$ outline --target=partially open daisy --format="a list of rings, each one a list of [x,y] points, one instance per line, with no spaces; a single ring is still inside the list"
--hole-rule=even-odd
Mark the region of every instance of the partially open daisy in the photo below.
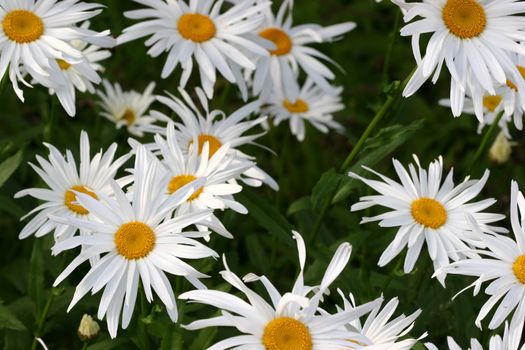
[[[101,100],[98,105],[102,108],[101,115],[115,124],[118,129],[125,126],[130,134],[141,137],[143,136],[145,132],[152,133],[162,132],[164,128],[153,124],[158,120],[152,117],[147,114],[151,104],[156,100],[153,91],[155,87],[155,83],[151,82],[142,93],[134,90],[127,91],[123,91],[119,83],[112,84],[104,79],[103,84],[105,91],[97,90],[97,94]]]
[[[239,149],[242,145],[255,144],[256,139],[262,136],[264,132],[249,135],[245,133],[264,122],[267,117],[260,117],[251,120],[247,120],[250,116],[258,111],[260,107],[260,102],[256,101],[247,104],[226,117],[225,112],[218,110],[209,110],[208,101],[202,90],[198,89],[196,91],[203,112],[198,108],[186,91],[179,89],[182,99],[169,94],[169,97],[159,96],[158,100],[170,108],[176,116],[180,118],[181,122],[175,122],[177,129],[177,139],[182,150],[187,154],[197,138],[199,151],[201,153],[205,142],[209,143],[210,157],[224,144],[230,144],[229,154],[235,157],[237,162],[254,161],[254,157],[250,156]],[[239,180],[250,186],[258,187],[265,183],[273,189],[278,190],[278,185],[273,178],[260,168],[255,165],[239,176]],[[172,119],[158,111],[152,111],[150,116],[169,123]]]
[[[412,36],[412,43],[414,54],[418,67],[404,91],[403,96],[410,96],[416,92],[425,81],[433,74],[433,83],[438,79],[444,63],[451,75],[451,106],[454,116],[459,116],[463,109],[465,93],[470,91],[478,85],[484,93],[494,95],[496,84],[503,85],[510,79],[520,91],[525,89],[525,83],[518,70],[512,62],[510,56],[512,52],[525,54],[525,49],[514,40],[523,37],[522,15],[525,11],[525,6],[518,0],[502,1],[454,0],[419,1],[407,3],[403,0],[392,0],[405,11],[404,18],[406,23],[418,18],[401,29],[402,36]],[[432,33],[423,58],[421,54],[419,43],[420,36],[426,33]],[[525,100],[521,99],[522,106]]]
[[[336,25],[325,27],[315,24],[306,24],[294,26],[292,16],[293,0],[284,0],[275,16],[269,7],[265,12],[265,21],[259,32],[259,37],[274,45],[269,50],[270,55],[257,58],[255,72],[253,78],[253,93],[265,99],[270,95],[274,88],[279,88],[290,101],[295,103],[300,91],[298,80],[299,68],[326,93],[337,95],[336,90],[327,81],[335,79],[335,75],[322,61],[334,63],[329,57],[309,45],[314,44],[334,41],[342,35],[354,29],[356,25],[352,22],[347,22]]]
[[[3,77],[9,66],[9,77],[16,93],[23,102],[23,93],[17,83],[21,80],[24,84],[29,85],[24,79],[20,68],[25,72],[29,72],[35,80],[39,81],[39,76],[51,78],[48,71],[51,67],[50,62],[61,60],[68,64],[73,64],[81,62],[83,58],[82,52],[71,44],[72,40],[80,40],[103,47],[112,47],[116,41],[108,36],[109,30],[101,33],[76,25],[95,16],[102,11],[100,9],[103,5],[76,1],[61,2],[42,0],[23,0],[5,0],[0,3],[0,77]]]
[[[195,302],[207,304],[220,309],[222,315],[212,318],[195,321],[184,327],[193,330],[216,326],[233,327],[243,334],[223,340],[213,345],[210,349],[218,350],[236,348],[278,350],[292,350],[351,349],[366,339],[358,333],[347,330],[342,326],[369,312],[382,302],[381,298],[350,310],[341,311],[332,315],[319,313],[319,304],[322,297],[347,264],[351,253],[351,244],[345,243],[339,246],[330,263],[319,286],[315,288],[304,286],[303,271],[306,255],[304,242],[301,236],[294,232],[299,254],[300,272],[291,292],[281,295],[267,278],[250,275],[244,278],[249,281],[260,280],[271,298],[271,304],[251,289],[225,265],[226,270],[221,272],[222,277],[230,284],[244,294],[249,302],[226,292],[215,290],[197,290],[184,293],[178,298]],[[348,339],[356,340],[351,344]]]
[[[112,338],[116,337],[120,317],[122,312],[122,328],[127,328],[132,317],[140,281],[146,297],[150,303],[153,299],[152,288],[165,306],[172,321],[176,322],[178,316],[175,297],[166,273],[184,277],[197,288],[204,287],[198,279],[206,277],[182,259],[198,259],[215,256],[215,252],[181,231],[186,227],[206,219],[211,211],[205,210],[167,220],[166,216],[180,204],[187,200],[201,184],[198,180],[183,187],[166,200],[161,180],[161,164],[153,157],[148,157],[144,148],[140,147],[137,151],[134,170],[134,190],[130,200],[114,180],[109,182],[116,196],[111,198],[101,193],[96,193],[100,200],[95,199],[88,195],[77,192],[78,202],[95,216],[97,221],[90,221],[80,218],[51,216],[57,222],[89,231],[91,235],[73,237],[58,243],[53,248],[54,255],[81,245],[85,248],[65,269],[54,282],[55,287],[85,261],[95,256],[102,255],[77,286],[68,311],[90,291],[94,294],[104,288],[98,310],[98,319],[106,318],[109,332]]]
[[[268,55],[267,51],[257,43],[249,39],[249,34],[259,27],[263,19],[261,10],[269,6],[271,2],[249,0],[236,3],[222,13],[223,1],[209,0],[190,0],[188,5],[185,1],[153,0],[134,0],[149,8],[125,12],[125,17],[144,21],[125,29],[123,34],[117,39],[120,44],[143,37],[152,35],[150,39],[146,41],[146,45],[151,47],[147,53],[154,57],[168,51],[168,56],[161,74],[162,78],[167,78],[180,63],[183,71],[179,86],[185,86],[193,70],[193,59],[198,66],[202,86],[208,97],[212,97],[217,71],[230,82],[239,85],[244,97],[247,98],[247,89],[242,73],[242,69],[254,69],[256,65],[247,57],[246,51],[256,55]]]
[[[19,238],[23,239],[33,235],[40,237],[54,231],[54,235],[57,240],[68,238],[74,235],[77,229],[69,225],[53,222],[48,219],[49,214],[62,217],[84,218],[89,221],[92,217],[90,211],[77,202],[77,193],[83,193],[94,198],[98,198],[97,193],[102,193],[108,196],[112,195],[112,190],[108,182],[113,179],[118,170],[129,157],[123,156],[114,160],[117,144],[113,143],[106,152],[100,151],[91,159],[90,154],[90,145],[87,133],[82,130],[80,138],[80,162],[77,168],[77,163],[71,151],[67,150],[65,158],[53,145],[45,144],[50,151],[49,160],[36,156],[39,166],[29,163],[49,188],[32,188],[23,190],[15,194],[15,198],[29,195],[44,202],[27,214],[23,219],[36,213],[34,217],[29,221],[19,234]]]
[[[478,257],[471,249],[469,245],[484,246],[478,234],[472,232],[465,218],[465,213],[471,214],[480,225],[484,232],[507,232],[502,228],[491,226],[493,222],[503,219],[503,215],[482,212],[494,203],[496,199],[487,199],[477,202],[471,202],[482,190],[489,176],[488,169],[480,180],[471,180],[467,177],[459,186],[454,186],[451,170],[442,184],[443,162],[441,157],[430,164],[428,171],[422,168],[416,156],[414,157],[417,168],[411,163],[407,172],[398,160],[393,159],[393,164],[401,183],[396,182],[364,166],[364,168],[380,177],[382,181],[366,179],[350,171],[349,176],[359,179],[380,194],[362,197],[359,202],[350,207],[353,212],[377,205],[383,206],[392,210],[371,218],[364,217],[361,223],[379,221],[380,227],[399,227],[396,237],[383,253],[379,261],[379,266],[384,266],[402,251],[404,247],[408,246],[404,267],[406,273],[411,272],[418,258],[423,245],[426,241],[428,248],[428,252],[436,270],[449,264],[450,259],[457,261],[466,257]],[[440,276],[440,281],[444,281],[444,276]]]
[[[303,141],[305,136],[305,123],[309,123],[321,132],[326,133],[331,129],[341,132],[345,128],[333,119],[333,113],[343,110],[344,106],[341,102],[341,96],[342,88],[337,88],[335,95],[326,94],[324,91],[314,84],[313,80],[308,79],[300,91],[295,102],[291,101],[277,88],[269,99],[267,108],[263,110],[273,117],[273,121],[276,126],[283,121],[288,120],[292,134],[296,136],[299,141]]]
[[[377,305],[370,313],[363,324],[358,318],[346,325],[346,328],[359,333],[367,338],[367,342],[363,344],[367,350],[410,350],[425,334],[418,339],[408,338],[401,340],[398,339],[405,337],[412,330],[415,321],[422,311],[418,310],[407,317],[403,314],[392,320],[390,320],[394,313],[399,303],[399,299],[395,298],[391,300],[381,309],[381,304]],[[349,300],[339,291],[343,299],[344,305],[344,310],[351,310],[357,306],[351,294]]]
[[[499,302],[500,302],[489,324],[489,329],[495,329],[500,326],[507,317],[514,311],[510,326],[511,332],[517,332],[516,338],[520,339],[525,321],[525,231],[523,223],[523,219],[525,212],[525,199],[519,190],[517,183],[513,181],[511,187],[511,222],[515,240],[502,235],[482,235],[488,250],[476,250],[483,258],[458,261],[442,268],[435,274],[455,274],[478,277],[479,278],[468,287],[474,287],[474,295],[478,294],[483,282],[494,280],[484,291],[490,297],[481,309],[476,320],[476,325],[481,328],[481,322],[495,306]],[[469,216],[469,221],[474,231],[481,235],[481,231],[475,219]]]

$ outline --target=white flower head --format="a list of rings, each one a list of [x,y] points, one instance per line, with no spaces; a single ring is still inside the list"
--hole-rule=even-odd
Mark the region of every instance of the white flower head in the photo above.
[[[216,350],[230,349],[236,347],[273,350],[286,349],[302,350],[321,349],[348,350],[366,340],[359,333],[347,330],[342,326],[369,312],[382,302],[381,298],[352,309],[338,312],[332,315],[319,312],[319,303],[331,284],[339,275],[348,263],[352,249],[350,243],[344,243],[339,246],[328,266],[320,285],[315,287],[304,286],[303,272],[306,255],[304,241],[298,233],[294,232],[299,254],[300,272],[291,292],[281,295],[270,281],[264,276],[248,275],[242,280],[229,269],[225,262],[226,270],[221,272],[223,278],[246,296],[248,302],[236,296],[222,291],[212,290],[197,290],[184,293],[178,298],[213,306],[221,310],[221,316],[195,321],[184,327],[193,330],[216,326],[226,326],[235,328],[244,335],[231,337],[217,343],[210,348]],[[244,283],[261,281],[271,299],[269,303]]]
[[[49,188],[32,188],[23,190],[15,194],[15,198],[29,195],[44,202],[24,216],[22,220],[29,216],[36,214],[26,225],[19,234],[19,238],[23,239],[33,235],[40,237],[52,232],[57,240],[68,238],[74,235],[77,229],[69,225],[53,222],[48,219],[48,215],[64,217],[84,218],[88,220],[92,218],[90,211],[78,203],[76,193],[80,192],[93,197],[97,197],[97,193],[103,193],[109,197],[113,194],[109,181],[114,179],[117,171],[129,157],[123,156],[114,160],[117,144],[113,143],[106,152],[100,151],[91,158],[90,153],[90,144],[87,132],[82,131],[80,137],[80,161],[78,165],[71,151],[67,150],[65,156],[61,154],[57,148],[50,144],[44,144],[50,151],[48,161],[37,154],[36,158],[39,166],[29,163],[34,170],[39,175]]]
[[[383,253],[379,261],[379,266],[384,266],[400,253],[406,245],[408,249],[403,269],[407,273],[412,271],[425,241],[428,248],[428,252],[436,270],[449,264],[450,259],[456,261],[464,258],[478,256],[472,251],[471,246],[484,246],[478,234],[472,232],[465,217],[465,213],[471,213],[485,232],[506,232],[505,229],[492,226],[493,222],[503,219],[503,215],[481,212],[494,203],[495,199],[487,199],[477,202],[471,202],[482,190],[489,176],[488,169],[480,180],[471,180],[467,177],[459,186],[454,186],[452,170],[442,183],[443,161],[441,157],[430,164],[428,170],[421,167],[418,159],[414,156],[416,166],[410,164],[407,171],[398,160],[393,159],[395,170],[401,182],[396,182],[364,166],[364,168],[381,178],[381,181],[367,179],[351,172],[350,176],[362,181],[380,194],[363,197],[351,207],[352,212],[378,205],[383,206],[391,210],[371,218],[364,217],[361,223],[379,221],[380,227],[399,227],[396,237]],[[444,281],[444,276],[440,276],[440,283]]]
[[[90,235],[73,237],[58,243],[53,248],[53,255],[82,245],[84,249],[65,269],[54,282],[55,287],[85,261],[99,255],[103,255],[91,268],[77,286],[68,311],[90,291],[94,294],[104,289],[99,306],[97,315],[99,319],[106,317],[109,332],[112,338],[116,337],[119,321],[122,313],[122,328],[127,328],[132,317],[140,280],[147,300],[153,301],[153,290],[163,303],[172,321],[176,322],[178,316],[175,297],[166,273],[184,277],[197,288],[204,287],[198,278],[206,277],[182,259],[199,259],[217,256],[215,252],[193,238],[197,236],[195,232],[182,232],[185,227],[198,223],[211,215],[209,210],[200,211],[166,220],[167,215],[188,198],[202,183],[202,179],[189,184],[166,199],[161,179],[161,165],[154,157],[148,156],[145,148],[141,147],[137,150],[134,171],[134,190],[129,199],[115,181],[110,182],[115,194],[113,199],[101,193],[97,193],[98,200],[80,192],[76,193],[79,203],[94,215],[98,221],[89,221],[81,218],[51,217],[54,221],[89,231]]]

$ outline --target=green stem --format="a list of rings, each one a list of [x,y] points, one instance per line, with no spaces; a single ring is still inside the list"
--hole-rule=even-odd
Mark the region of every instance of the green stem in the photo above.
[[[51,98],[51,103],[49,113],[47,117],[47,118],[44,129],[44,141],[49,142],[53,141],[52,140],[52,134],[55,121],[56,112],[57,106],[57,97],[55,96],[50,96]]]
[[[494,121],[490,126],[490,127],[484,135],[482,141],[479,146],[470,164],[467,173],[469,175],[473,167],[478,161],[486,150],[488,144],[492,138],[495,131],[498,127],[499,122],[504,115],[504,111],[500,111],[496,118]]]
[[[394,278],[395,274],[396,271],[400,268],[403,261],[404,260],[402,256],[399,256],[395,265],[391,271],[387,279],[383,285],[381,291],[381,293],[387,289]]]
[[[139,339],[141,340],[142,345],[142,349],[146,350],[150,350],[151,346],[149,336],[147,332],[146,324],[144,321],[147,316],[147,305],[144,291],[141,288],[140,303],[140,311],[141,309],[140,317],[137,318],[139,335]]]
[[[39,319],[37,323],[36,331],[34,332],[34,336],[31,348],[31,350],[36,350],[38,342],[37,340],[40,336],[51,305],[54,299],[55,295],[55,293],[51,289],[45,306]]]
[[[390,39],[389,43],[385,57],[383,69],[382,78],[383,83],[387,83],[389,79],[388,75],[392,57],[393,51],[398,37],[398,33],[401,22],[401,11],[396,11],[396,14],[394,22],[394,27],[390,35]]]
[[[88,346],[88,342],[86,341],[84,341],[83,344],[83,346],[81,350],[87,350]]]

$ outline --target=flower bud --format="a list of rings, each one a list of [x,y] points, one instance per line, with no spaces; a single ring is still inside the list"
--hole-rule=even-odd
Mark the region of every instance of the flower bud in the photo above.
[[[515,144],[514,142],[510,142],[505,135],[501,130],[493,144],[489,150],[489,159],[499,164],[502,164],[508,161],[510,157],[512,152],[512,148]]]
[[[83,341],[87,341],[92,339],[96,337],[100,331],[100,327],[96,321],[94,321],[92,317],[86,314],[84,314],[81,320],[80,325],[78,329],[78,334],[79,338]]]

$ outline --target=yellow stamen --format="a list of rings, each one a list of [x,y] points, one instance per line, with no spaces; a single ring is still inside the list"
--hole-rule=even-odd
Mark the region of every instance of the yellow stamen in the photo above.
[[[71,66],[72,65],[62,59],[58,59],[56,60],[61,70],[68,70]]]
[[[215,36],[216,32],[216,27],[214,23],[208,16],[200,14],[192,13],[188,13],[181,16],[179,20],[177,25],[179,33],[183,38],[199,43],[205,42],[211,39]]]
[[[200,134],[198,137],[199,148],[198,151],[201,155],[205,142],[209,142],[209,158],[210,158],[222,147],[222,143],[219,139],[212,135],[206,134]],[[194,139],[190,140],[189,145],[193,145],[193,140]]]
[[[13,10],[5,15],[2,23],[3,31],[8,38],[18,43],[29,43],[38,40],[44,32],[44,24],[40,17],[30,11],[24,10]]]
[[[303,100],[298,98],[295,103],[290,102],[287,98],[283,102],[283,106],[291,113],[296,114],[305,113],[309,111],[309,106],[307,102]]]
[[[481,6],[477,0],[448,0],[443,9],[442,14],[443,21],[452,34],[462,39],[470,39],[478,36],[485,30],[487,23],[487,19],[485,11],[482,5]]]
[[[517,91],[517,86],[511,81],[507,79],[506,83],[508,87],[515,91]],[[525,79],[525,67],[518,65],[517,68],[522,77]]]
[[[268,51],[272,54],[279,56],[288,54],[292,48],[292,41],[288,34],[282,30],[278,28],[267,28],[260,32],[259,35],[264,38],[274,43],[276,47],[276,49]]]
[[[196,177],[192,175],[179,175],[172,178],[168,185],[168,190],[169,194],[172,194],[184,186],[190,183],[195,180],[196,180]],[[188,199],[188,201],[192,201],[198,198],[203,191],[203,187],[199,187]]]
[[[447,214],[446,210],[442,204],[436,200],[431,198],[420,198],[413,201],[411,205],[411,213],[415,221],[424,226],[428,228],[437,229],[444,225],[447,220]]]
[[[483,104],[485,108],[491,112],[494,112],[500,104],[503,98],[499,95],[487,95],[483,97]]]
[[[310,350],[313,348],[311,335],[306,325],[295,319],[287,317],[278,317],[269,322],[265,327],[262,340],[266,350]]]
[[[525,255],[520,255],[513,264],[512,268],[515,275],[518,280],[523,284],[525,284]]]
[[[132,125],[135,122],[136,118],[135,113],[129,108],[125,110],[125,111],[121,117],[121,119],[123,119],[127,122],[128,126]]]
[[[64,204],[72,211],[78,214],[82,215],[86,215],[90,212],[79,204],[75,204],[77,200],[75,193],[72,191],[83,193],[88,195],[95,199],[98,199],[97,195],[93,192],[89,190],[84,186],[77,185],[70,188],[70,190],[66,191],[64,198]]]
[[[141,222],[134,221],[121,225],[115,234],[114,241],[118,253],[122,256],[129,260],[136,260],[141,259],[149,255],[149,253],[154,249],[156,238],[154,231],[147,225]]]

